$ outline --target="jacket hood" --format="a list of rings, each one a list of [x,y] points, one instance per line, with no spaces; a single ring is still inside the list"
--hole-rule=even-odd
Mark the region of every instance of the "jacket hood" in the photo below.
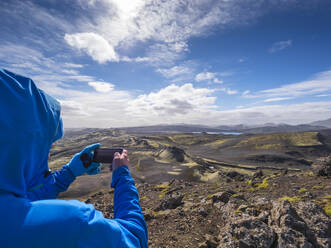
[[[58,101],[48,95],[37,87],[31,79],[30,79],[0,68],[0,192],[12,193],[22,197],[26,195],[27,190],[35,184],[48,168],[48,156],[52,143],[61,138],[63,134],[63,127],[60,115],[60,105]]]

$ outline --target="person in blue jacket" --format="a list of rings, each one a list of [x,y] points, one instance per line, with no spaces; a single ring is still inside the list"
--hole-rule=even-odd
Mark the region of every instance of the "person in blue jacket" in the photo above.
[[[60,104],[54,99],[38,88],[31,79],[16,74],[0,68],[0,248],[10,247],[39,248],[93,247],[95,248],[148,247],[147,227],[139,203],[138,192],[130,175],[127,151],[123,151],[121,155],[116,153],[113,163],[113,170],[111,187],[115,188],[114,195],[114,219],[106,219],[102,213],[94,209],[92,205],[73,200],[55,200],[58,194],[66,190],[76,177],[85,174],[95,174],[100,171],[98,163],[93,163],[86,169],[79,158],[82,153],[88,153],[91,157],[94,149],[100,145],[96,144],[87,147],[81,152],[75,155],[69,163],[64,165],[62,169],[53,173],[49,172],[48,163],[48,156],[52,143],[61,138],[63,134],[63,128],[60,113]]]

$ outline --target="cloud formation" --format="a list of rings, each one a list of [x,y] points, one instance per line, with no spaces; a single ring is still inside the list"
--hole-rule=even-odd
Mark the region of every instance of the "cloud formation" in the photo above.
[[[258,99],[260,106],[225,111],[218,105],[217,92],[222,91],[230,95],[238,92],[223,85],[218,90],[201,87],[183,82],[203,82],[222,83],[219,78],[231,75],[232,71],[223,73],[201,72],[195,62],[185,62],[185,57],[190,51],[190,39],[197,37],[204,37],[216,30],[239,25],[247,25],[269,11],[302,1],[288,0],[253,1],[241,0],[230,1],[226,0],[146,0],[101,0],[49,1],[43,6],[40,1],[12,1],[0,1],[2,21],[7,36],[0,43],[0,65],[18,73],[29,76],[34,79],[38,86],[61,101],[65,127],[115,127],[167,123],[187,123],[216,125],[223,124],[256,124],[263,123],[267,120],[271,122],[285,122],[293,124],[328,118],[331,114],[331,101],[308,102],[299,104],[271,105],[277,102],[306,96],[329,97],[331,92],[331,71],[323,72],[306,81],[256,92],[244,91],[243,97]],[[86,62],[82,63],[73,60],[85,53],[98,63],[122,62],[143,62],[162,75],[169,81],[170,85],[153,92],[145,92],[137,96],[136,92],[118,90],[115,83],[111,84],[96,76],[86,73],[93,71]],[[269,52],[280,51],[292,46],[292,39],[274,43]],[[11,14],[14,8],[17,15]],[[13,30],[6,28],[14,26]],[[135,57],[138,49],[139,56]],[[4,41],[11,40],[10,44]],[[237,62],[243,62],[242,58]]]
[[[96,91],[100,92],[105,93],[109,92],[114,89],[114,85],[110,83],[102,82],[89,82],[88,85],[89,85],[95,89]]]
[[[104,63],[108,61],[119,61],[119,59],[113,47],[100,35],[93,33],[77,33],[75,34],[66,34],[64,38],[68,44],[80,50],[84,51],[94,59],[100,63]]]
[[[132,116],[139,122],[145,124],[151,124],[160,123],[160,119],[162,119],[167,123],[176,123],[190,119],[198,116],[211,110],[216,108],[215,103],[216,97],[212,96],[213,90],[205,88],[196,88],[191,84],[185,84],[181,86],[173,84],[158,91],[140,95],[135,99],[128,102],[127,110],[130,116]]]
[[[218,75],[217,73],[207,72],[202,72],[198,74],[195,77],[195,81],[199,82],[204,81],[211,81],[215,83],[221,84],[224,82],[218,78],[217,75]]]
[[[292,40],[285,40],[287,41],[282,41],[276,42],[273,44],[269,50],[270,53],[275,53],[290,47],[291,45],[292,47]]]
[[[112,62],[122,58],[131,57],[123,52],[141,42],[148,44],[149,48],[145,55],[150,59],[144,59],[154,65],[155,62],[169,64],[182,57],[189,49],[187,43],[190,38],[206,35],[215,29],[222,29],[230,26],[245,25],[251,21],[261,16],[273,7],[275,9],[279,8],[284,5],[289,5],[297,0],[290,0],[286,2],[279,0],[268,1],[268,8],[263,7],[265,6],[264,0],[259,2],[239,0],[234,1],[222,0],[204,0],[200,1],[182,0],[181,1],[175,0],[162,1],[124,0],[120,1],[114,0],[97,0],[93,1],[81,1],[81,5],[83,9],[92,9],[100,10],[90,13],[103,13],[98,15],[93,16],[92,21],[85,21],[75,28],[80,31],[76,34],[70,33],[66,33],[66,39],[68,42],[68,37],[79,39],[87,33],[93,33],[104,39],[102,42],[105,47],[108,47],[109,52],[108,56],[99,58],[98,52],[93,52],[96,48],[92,42],[85,42],[83,46],[78,42],[70,42],[69,44],[82,49],[96,61],[102,63],[108,61]],[[289,41],[282,41],[275,45],[276,50],[284,49]],[[88,38],[96,41],[96,37]],[[157,54],[156,50],[163,51]],[[113,54],[120,54],[117,57]]]
[[[331,93],[331,70],[321,72],[315,75],[309,80],[301,82],[283,85],[281,87],[263,90],[252,94],[249,92],[244,96],[251,98],[267,98],[266,102],[286,100],[296,98],[307,96],[312,96],[320,94]]]

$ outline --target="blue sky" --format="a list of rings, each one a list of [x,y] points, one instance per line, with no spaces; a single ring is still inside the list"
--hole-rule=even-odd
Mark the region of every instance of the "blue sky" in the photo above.
[[[0,4],[0,67],[31,77],[38,86],[60,101],[65,127],[113,127],[180,123],[214,125],[227,125],[236,124],[257,125],[268,122],[296,124],[331,118],[331,2],[327,0],[271,0],[267,1],[227,0],[170,0],[166,1],[136,0],[78,0],[10,1],[2,0]]]

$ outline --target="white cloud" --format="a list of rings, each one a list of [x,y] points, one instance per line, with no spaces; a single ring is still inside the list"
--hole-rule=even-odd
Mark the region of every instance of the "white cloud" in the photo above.
[[[249,124],[247,125],[262,124],[267,122],[297,124],[306,123],[316,120],[324,119],[328,116],[331,116],[331,101],[319,102],[310,102],[298,104],[287,104],[285,108],[284,105],[265,105],[253,107],[242,107],[225,111],[219,110],[215,104],[216,99],[213,95],[215,90],[203,88],[194,88],[192,84],[186,84],[182,86],[171,85],[159,90],[159,91],[141,95],[128,102],[128,106],[126,112],[129,116],[133,116],[136,121],[136,125],[168,124],[185,123],[194,124],[219,125]]]
[[[114,85],[110,83],[102,82],[89,82],[88,85],[89,85],[95,89],[97,91],[102,93],[106,93],[114,89]]]
[[[196,88],[191,84],[185,84],[181,86],[173,84],[158,91],[140,95],[135,99],[128,102],[127,110],[130,116],[134,116],[137,121],[143,124],[153,124],[160,123],[160,119],[164,123],[187,122],[198,117],[200,115],[216,108],[215,103],[217,97],[211,96],[214,90],[205,88]]]
[[[223,81],[217,78],[217,73],[207,72],[202,72],[198,74],[195,77],[195,81],[199,82],[204,81],[211,81],[215,83],[222,84],[223,82]]]
[[[319,95],[315,96],[317,97],[327,97],[331,96],[331,94],[321,94]]]
[[[174,51],[178,53],[184,51],[188,51],[188,47],[187,43],[183,41],[178,41],[180,42],[169,43],[169,47]]]
[[[195,79],[197,82],[209,80],[214,79],[216,77],[216,73],[208,72],[202,72],[198,74],[197,74],[195,78]]]
[[[238,93],[238,91],[237,90],[233,90],[229,88],[220,88],[219,90],[224,92],[228,94],[229,95],[233,95]]]
[[[108,61],[117,61],[119,60],[117,55],[113,47],[109,44],[107,40],[102,37],[101,35],[93,33],[78,33],[74,34],[66,34],[64,38],[69,45],[84,51],[94,59],[100,63],[104,63]]]
[[[85,66],[81,64],[69,63],[65,63],[65,66],[71,68],[82,68]]]
[[[171,79],[171,82],[177,82],[181,81],[190,80],[191,79],[193,74],[194,74],[194,66],[192,63],[188,63],[183,65],[175,66],[169,68],[157,69],[156,71],[163,75],[166,78]]]
[[[213,82],[219,84],[223,84],[223,81],[218,79],[219,78],[215,78],[214,77]]]
[[[306,96],[313,96],[319,94],[324,94],[331,93],[331,70],[325,71],[314,75],[312,79],[306,81],[290,84],[284,85],[280,87],[259,91],[253,94],[248,94],[244,95],[249,98],[269,98],[273,99],[282,98],[296,98]]]
[[[284,105],[271,105],[254,107],[237,109],[233,110],[223,111],[218,112],[215,117],[214,121],[218,123],[227,124],[262,124],[268,122],[280,123],[297,124],[308,123],[317,120],[321,120],[331,116],[331,101],[326,101],[324,102],[309,102],[297,104],[287,104],[285,108]]]
[[[145,55],[149,58],[148,63],[149,61],[151,65],[156,67],[165,66],[165,67],[174,66],[174,61],[176,61],[180,59],[183,55],[182,50],[181,52],[177,52],[171,45],[167,44],[159,43],[157,43],[152,45],[148,48],[147,55]]]
[[[276,42],[273,44],[272,45],[270,49],[269,50],[270,53],[274,53],[285,49],[291,46],[292,44],[292,40],[285,40],[287,41],[282,41]]]
[[[245,96],[250,94],[250,90],[247,90],[243,92],[242,95]]]
[[[154,92],[144,94],[134,97],[131,92],[117,90],[115,86],[105,98],[105,93],[94,91],[88,91],[88,82],[100,82],[96,78],[81,74],[75,75],[58,73],[66,68],[65,63],[58,63],[33,50],[19,46],[13,45],[5,47],[0,46],[0,60],[7,57],[11,62],[10,68],[17,72],[31,77],[39,87],[60,100],[62,107],[62,114],[65,127],[97,127],[101,128],[161,124],[173,124],[180,123],[213,125],[228,124],[260,124],[267,122],[298,124],[324,119],[331,116],[331,101],[310,102],[298,104],[287,104],[285,108],[283,104],[234,109],[225,111],[220,110],[216,104],[215,89],[197,88],[191,84],[179,85],[173,84]],[[330,77],[326,71],[314,77],[312,81],[325,81]],[[310,87],[305,84],[300,84],[295,87],[309,91]],[[323,87],[328,84],[324,83]]]
[[[269,98],[264,100],[264,102],[272,102],[281,101],[293,99],[290,97],[276,97],[274,98]]]

